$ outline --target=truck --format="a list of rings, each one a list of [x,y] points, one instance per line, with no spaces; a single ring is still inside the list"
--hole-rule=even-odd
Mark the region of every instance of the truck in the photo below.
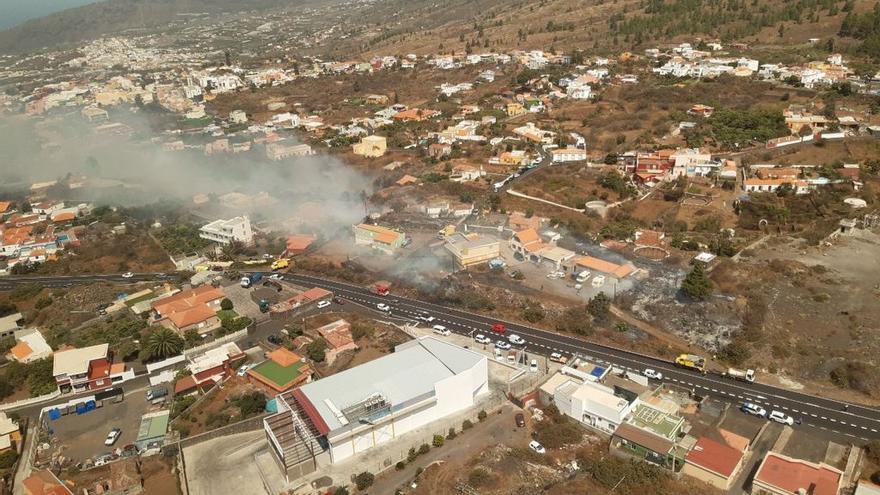
[[[263,277],[263,274],[259,272],[254,272],[241,277],[240,286],[244,288],[248,288],[260,281]]]
[[[146,400],[153,404],[157,404],[165,401],[165,397],[169,394],[167,388],[163,387],[157,387],[148,390],[146,394]]]
[[[677,357],[676,357],[674,362],[677,366],[698,371],[701,373],[705,373],[706,360],[703,357],[691,354],[681,354]]]
[[[446,226],[438,232],[438,239],[444,239],[456,233],[456,226],[451,224]]]
[[[281,270],[289,267],[289,261],[291,260],[284,258],[280,258],[282,259],[275,260],[271,265],[271,269],[274,271]]]
[[[391,286],[390,282],[384,281],[380,281],[373,284],[370,288],[371,292],[377,295],[386,296],[390,293]]]
[[[733,379],[752,383],[755,379],[755,372],[753,369],[741,370],[733,368],[728,368],[726,372],[724,372],[722,376]]]

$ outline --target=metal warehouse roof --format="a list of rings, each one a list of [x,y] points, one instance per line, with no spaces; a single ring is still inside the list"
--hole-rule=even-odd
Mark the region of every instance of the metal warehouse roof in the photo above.
[[[427,394],[432,393],[437,382],[468,370],[486,358],[478,353],[429,337],[402,344],[396,348],[394,353],[305,385],[300,390],[313,406],[332,432],[346,425],[339,417],[342,410],[359,403],[378,393],[393,407]]]

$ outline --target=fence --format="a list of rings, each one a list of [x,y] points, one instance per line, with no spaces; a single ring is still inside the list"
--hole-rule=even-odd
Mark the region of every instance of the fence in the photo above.
[[[188,359],[192,356],[200,353],[220,346],[228,342],[230,342],[246,336],[248,332],[248,328],[232,333],[228,334],[196,347],[184,350],[183,356]]]
[[[164,360],[153,363],[147,364],[146,367],[148,374],[150,374],[157,370],[170,366],[177,364],[186,360],[186,356],[182,354]]]
[[[58,390],[42,396],[21,400],[9,403],[0,404],[0,411],[4,411],[22,407],[46,401],[54,399],[61,395],[61,391]]]
[[[252,431],[263,430],[263,419],[271,414],[265,413],[258,416],[253,417],[190,437],[179,440],[179,448],[183,449],[196,444],[223,436]]]

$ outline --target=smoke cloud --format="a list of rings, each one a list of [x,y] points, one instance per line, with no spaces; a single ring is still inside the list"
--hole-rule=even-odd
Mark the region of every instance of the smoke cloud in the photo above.
[[[267,221],[276,227],[292,229],[301,224],[304,229],[328,234],[363,218],[361,191],[371,192],[371,183],[367,178],[338,159],[320,155],[271,161],[266,158],[261,145],[254,145],[252,151],[206,156],[202,150],[166,151],[152,138],[151,123],[146,115],[114,116],[111,121],[125,123],[135,131],[132,136],[100,135],[76,113],[40,120],[17,116],[0,116],[0,148],[4,155],[0,172],[4,193],[25,190],[34,182],[57,180],[69,176],[87,178],[83,190],[71,191],[71,199],[78,198],[100,204],[140,206],[168,200],[180,201],[191,204],[194,195],[207,195],[211,201],[193,208],[197,215],[218,218],[244,213],[259,221]],[[204,135],[194,141],[209,142],[219,138]],[[170,135],[162,138],[169,141],[181,138]]]

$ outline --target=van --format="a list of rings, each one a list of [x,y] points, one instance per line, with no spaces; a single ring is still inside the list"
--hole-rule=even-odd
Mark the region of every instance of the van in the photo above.
[[[155,388],[149,389],[146,393],[146,400],[151,401],[165,397],[168,393],[167,388]]]
[[[433,328],[433,332],[442,336],[449,336],[452,332],[444,326],[440,325],[434,325]]]

